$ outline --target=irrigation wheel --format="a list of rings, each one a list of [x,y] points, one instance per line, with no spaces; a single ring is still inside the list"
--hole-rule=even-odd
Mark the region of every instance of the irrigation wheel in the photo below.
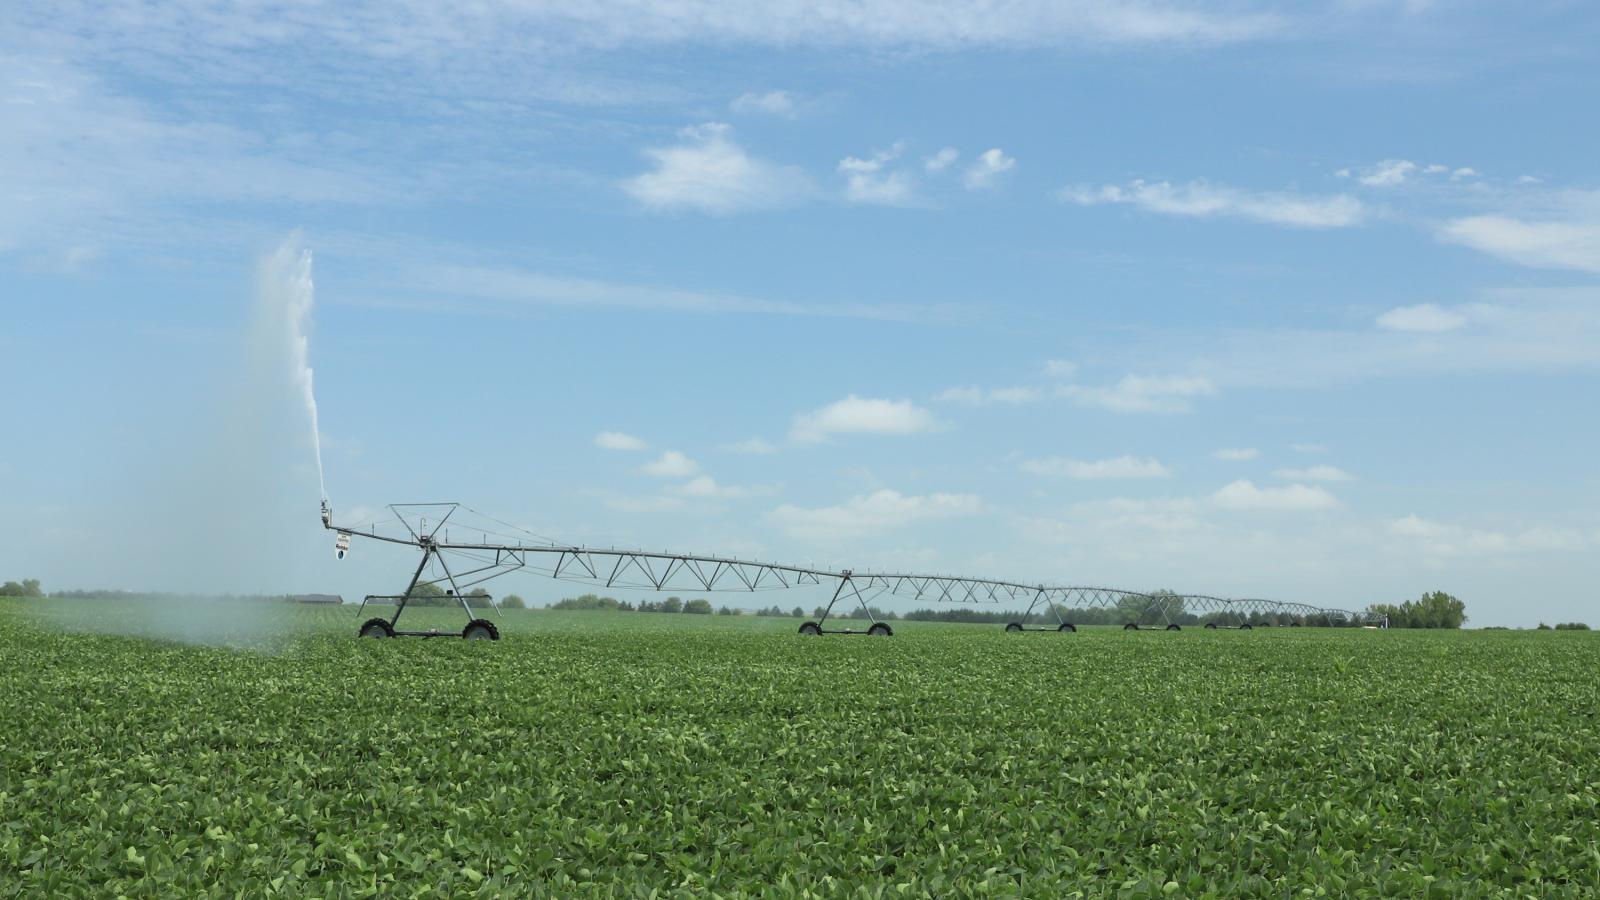
[[[1006,625],[1004,630],[1007,632],[1020,632],[1024,629],[1021,624],[1017,622],[1011,622]]]
[[[1214,630],[1218,628],[1218,625],[1214,622],[1209,622],[1204,625],[1204,628],[1210,630]]]
[[[366,621],[359,630],[358,635],[363,638],[394,638],[394,629],[388,621],[382,618],[374,618]]]
[[[1250,623],[1246,622],[1238,626],[1239,630],[1250,630],[1254,627]]]
[[[470,640],[485,640],[496,641],[500,638],[496,625],[484,619],[473,619],[464,628],[462,634],[463,639]]]
[[[799,628],[799,634],[804,635],[820,635],[821,631],[820,626],[815,622],[808,621],[802,624]]]
[[[1139,630],[1139,627],[1136,623],[1130,622],[1123,625],[1123,630],[1128,631]]]
[[[1077,630],[1075,626],[1071,623],[1062,623],[1058,628],[1058,632],[1071,632],[1075,633]]]
[[[893,630],[887,623],[877,622],[869,627],[867,634],[873,636],[887,637],[893,635]]]
[[[1176,623],[1170,623],[1166,626],[1165,630],[1170,631],[1181,631],[1181,626]]]

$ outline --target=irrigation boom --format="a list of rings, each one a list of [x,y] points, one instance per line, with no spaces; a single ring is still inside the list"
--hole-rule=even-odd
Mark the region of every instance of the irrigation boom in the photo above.
[[[1127,614],[1126,629],[1160,619],[1169,631],[1182,628],[1176,618],[1201,612],[1211,616],[1204,626],[1250,628],[1273,617],[1281,624],[1360,622],[1364,616],[1350,611],[1280,601],[1142,592],[1102,587],[1053,585],[950,575],[839,570],[720,556],[561,544],[471,510],[458,503],[391,504],[388,508],[404,532],[381,532],[379,523],[339,526],[326,502],[322,505],[323,526],[338,533],[336,548],[342,558],[352,536],[419,548],[423,556],[402,595],[368,595],[362,602],[395,601],[393,617],[368,619],[360,630],[365,637],[452,635],[456,633],[398,631],[395,626],[407,603],[438,588],[461,604],[470,621],[460,636],[472,639],[498,639],[497,626],[473,613],[467,591],[492,579],[520,570],[599,587],[654,591],[753,592],[837,584],[818,621],[803,623],[799,633],[893,635],[890,624],[877,620],[870,603],[881,596],[945,603],[1029,603],[1020,621],[1006,624],[1006,630],[1077,631],[1061,611],[1113,608]],[[871,624],[865,631],[824,628],[835,605],[847,596],[857,602]],[[451,540],[449,528],[463,510],[494,525],[471,524],[468,531],[481,539]],[[1055,617],[1055,627],[1029,626],[1029,620],[1040,606]],[[460,569],[451,569],[445,554],[467,560]]]

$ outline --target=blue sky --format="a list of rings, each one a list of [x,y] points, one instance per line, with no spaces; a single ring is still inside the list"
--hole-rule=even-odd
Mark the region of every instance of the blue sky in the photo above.
[[[14,4],[0,18],[0,291],[12,437],[0,450],[0,577],[41,577],[48,587],[388,591],[405,572],[404,556],[374,548],[336,565],[317,523],[308,427],[276,350],[274,259],[286,242],[315,254],[312,341],[330,495],[342,513],[359,516],[390,502],[453,499],[564,540],[808,561],[1365,606],[1444,588],[1464,598],[1476,625],[1594,617],[1600,538],[1595,387],[1600,363],[1600,192],[1595,105],[1600,14],[1584,3],[1004,3],[953,9],[918,3],[559,3],[258,5],[180,1]],[[507,587],[543,601],[567,591],[532,580]]]

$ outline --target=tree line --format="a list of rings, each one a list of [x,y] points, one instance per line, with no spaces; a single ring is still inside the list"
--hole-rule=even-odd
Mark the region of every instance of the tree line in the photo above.
[[[1468,619],[1463,601],[1441,590],[1425,593],[1418,601],[1406,601],[1398,605],[1376,604],[1368,607],[1368,615],[1387,616],[1389,626],[1393,628],[1460,629]]]
[[[1130,594],[1113,606],[1085,608],[1049,607],[1035,611],[1036,621],[1051,622],[1057,617],[1078,625],[1167,624],[1192,625],[1293,624],[1352,626],[1362,623],[1341,617],[1308,621],[1291,613],[1246,614],[1231,612],[1197,614],[1186,609],[1182,595],[1160,589],[1146,594]],[[1369,618],[1387,617],[1390,628],[1460,629],[1468,620],[1463,601],[1443,591],[1432,591],[1415,600],[1394,604],[1372,604],[1366,610]],[[736,607],[715,607],[703,597],[686,601],[673,595],[660,601],[629,602],[591,593],[546,604],[546,609],[739,615],[746,612]],[[872,607],[870,616],[876,619],[985,624],[1002,624],[1021,620],[1023,614],[1014,610],[989,610],[967,607],[914,610],[902,613]],[[172,595],[116,590],[73,590],[45,593],[38,578],[0,583],[0,598],[134,599]],[[415,587],[407,604],[418,606],[457,606],[459,599],[436,584],[422,583]],[[800,606],[787,610],[776,605],[754,611],[756,616],[805,619],[808,613]],[[480,587],[462,594],[471,609],[491,606],[491,595]],[[1553,626],[1540,622],[1536,630],[1590,630],[1583,622],[1559,623]],[[859,607],[834,610],[834,618],[867,619],[869,612]],[[502,608],[527,609],[524,598],[510,593],[499,602]],[[231,599],[283,600],[292,595],[227,595]],[[826,609],[820,606],[811,611],[810,618],[821,619]]]

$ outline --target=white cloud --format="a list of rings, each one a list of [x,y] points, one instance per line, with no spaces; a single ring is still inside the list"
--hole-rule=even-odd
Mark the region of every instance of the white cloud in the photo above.
[[[1170,476],[1170,470],[1155,459],[1142,459],[1127,455],[1091,462],[1055,457],[1050,457],[1025,461],[1020,465],[1023,470],[1032,474],[1086,480],[1133,479],[1166,478]]]
[[[1222,448],[1213,453],[1214,458],[1224,461],[1249,461],[1258,458],[1260,454],[1257,448]]]
[[[1130,375],[1122,378],[1115,385],[1103,387],[1090,387],[1079,385],[1063,385],[1057,388],[1057,393],[1084,405],[1095,406],[1118,412],[1179,413],[1191,409],[1190,399],[1197,397],[1215,395],[1216,387],[1208,378],[1197,376],[1142,376]]]
[[[921,521],[974,514],[981,508],[979,497],[969,494],[936,493],[923,496],[909,496],[890,489],[880,489],[866,495],[855,496],[842,505],[814,508],[804,508],[789,504],[780,505],[769,514],[770,519],[791,536],[803,539],[846,539],[870,536],[904,527]]]
[[[1107,185],[1097,189],[1080,187],[1068,188],[1061,192],[1061,198],[1081,205],[1129,204],[1150,212],[1199,218],[1230,217],[1272,224],[1309,228],[1335,228],[1357,225],[1364,219],[1364,208],[1360,201],[1347,195],[1313,196],[1282,192],[1255,192],[1199,181],[1177,186],[1165,181],[1152,183],[1136,179],[1127,186]]]
[[[863,398],[852,395],[816,410],[796,416],[790,432],[792,440],[803,443],[814,443],[826,440],[834,434],[873,434],[904,435],[932,431],[939,425],[931,413],[907,400]]]
[[[765,92],[747,92],[734,99],[730,104],[730,108],[733,112],[743,114],[763,114],[791,118],[795,116],[799,107],[799,102],[796,96],[790,92],[782,90],[773,90]]]
[[[1249,480],[1237,480],[1216,491],[1211,498],[1213,504],[1221,509],[1256,511],[1300,511],[1332,509],[1340,505],[1336,498],[1323,488],[1298,484],[1281,487],[1258,487]]]
[[[1443,332],[1458,329],[1466,324],[1468,318],[1460,313],[1446,310],[1432,303],[1392,309],[1378,316],[1375,323],[1381,328],[1393,331],[1428,332]]]
[[[700,314],[735,313],[899,320],[917,320],[924,314],[909,306],[883,305],[821,306],[751,297],[542,273],[517,269],[443,263],[418,263],[402,270],[402,276],[384,291],[385,298],[372,304],[379,306],[473,312],[473,308],[460,302],[464,298],[492,301],[495,305],[481,308],[481,312],[501,312],[519,305],[532,305],[583,308],[631,308]],[[396,299],[409,293],[438,296],[439,301]]]
[[[979,157],[963,174],[963,185],[969,190],[979,190],[994,186],[1000,177],[1013,170],[1016,163],[1015,159],[1006,155],[998,148],[993,148],[983,152]]]
[[[1450,171],[1449,167],[1441,164],[1429,164],[1421,170],[1426,174],[1442,174]]]
[[[681,130],[682,143],[675,146],[649,149],[644,154],[654,162],[656,168],[622,182],[624,190],[642,205],[653,210],[691,210],[715,214],[729,214],[742,211],[779,208],[796,204],[810,192],[809,180],[798,168],[774,164],[753,158],[729,139],[729,126],[722,123],[708,123]]]
[[[595,445],[601,449],[621,451],[637,451],[647,449],[648,445],[642,440],[636,437],[625,433],[608,431],[597,434],[594,440]]]
[[[1279,469],[1273,473],[1275,477],[1286,480],[1296,481],[1341,482],[1353,480],[1354,476],[1336,467],[1329,465],[1316,465],[1306,468],[1297,468]]]
[[[1057,378],[1069,378],[1076,374],[1078,367],[1076,363],[1068,360],[1053,359],[1045,361],[1044,368],[1046,376]]]
[[[772,489],[765,487],[750,488],[730,485],[722,485],[710,476],[702,474],[694,477],[683,484],[672,489],[673,493],[688,497],[703,499],[739,499],[771,493]]]
[[[1475,169],[1468,167],[1459,167],[1451,172],[1451,180],[1461,180],[1467,178],[1476,177],[1480,174]]]
[[[720,449],[733,453],[752,455],[762,455],[775,453],[778,449],[775,445],[764,439],[757,437],[753,437],[729,444],[722,445]]]
[[[1410,174],[1418,169],[1418,165],[1408,160],[1389,159],[1379,162],[1357,178],[1360,183],[1369,186],[1382,187],[1395,186],[1404,182]]]
[[[678,478],[686,478],[698,474],[700,467],[695,461],[677,450],[667,450],[661,456],[640,468],[642,473],[659,477]]]
[[[931,173],[936,173],[944,170],[954,163],[959,156],[959,152],[954,147],[946,147],[924,160],[924,169]]]
[[[1600,533],[1586,533],[1581,529],[1541,526],[1511,531],[1483,530],[1425,519],[1412,514],[1388,523],[1387,530],[1391,536],[1400,539],[1433,556],[1449,557],[1465,554],[1479,555],[1492,554],[1554,552],[1581,552],[1600,545]]]
[[[837,171],[846,176],[846,196],[851,202],[877,205],[910,206],[916,203],[915,182],[908,172],[888,168],[889,164],[897,159],[904,150],[904,144],[896,142],[891,148],[879,152],[868,158],[846,157],[838,163]]]
[[[1483,215],[1450,220],[1438,230],[1438,236],[1445,241],[1464,245],[1522,265],[1537,268],[1569,269],[1600,274],[1600,220],[1577,218],[1562,220],[1531,221],[1500,215]],[[1600,198],[1588,198],[1592,203]]]
[[[947,389],[939,394],[936,399],[942,402],[960,403],[973,406],[1004,405],[1020,405],[1036,401],[1043,398],[1044,392],[1038,388],[1027,386],[1019,386],[991,389],[986,390],[975,386],[964,386]]]

